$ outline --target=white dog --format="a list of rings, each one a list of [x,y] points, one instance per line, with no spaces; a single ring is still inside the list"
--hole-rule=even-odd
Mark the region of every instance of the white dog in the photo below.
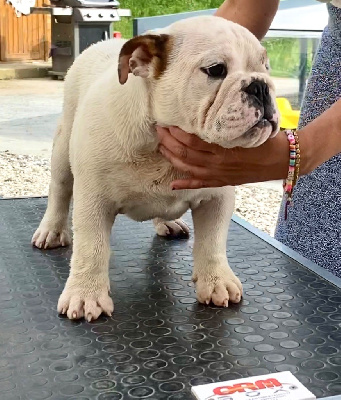
[[[173,191],[169,188],[172,180],[182,177],[159,153],[155,126],[177,126],[206,140],[228,148],[237,146],[252,147],[260,145],[278,131],[278,116],[275,104],[274,86],[269,77],[266,52],[257,39],[245,28],[218,17],[203,16],[177,22],[165,29],[136,37],[128,41],[110,40],[93,45],[77,58],[66,77],[63,115],[55,137],[52,158],[52,172],[47,211],[32,239],[34,246],[47,249],[70,244],[67,221],[72,192],[74,197],[73,218],[74,241],[70,275],[58,303],[58,311],[72,319],[84,317],[89,321],[96,319],[103,312],[111,316],[113,303],[109,295],[110,286],[108,272],[110,252],[109,238],[116,215],[124,214],[137,221],[153,219],[157,234],[162,235],[188,233],[188,227],[179,218],[190,208],[192,212],[195,233],[193,277],[199,302],[227,306],[229,301],[238,303],[242,295],[242,285],[229,266],[226,255],[227,230],[234,207],[234,189],[230,187],[210,189]]]

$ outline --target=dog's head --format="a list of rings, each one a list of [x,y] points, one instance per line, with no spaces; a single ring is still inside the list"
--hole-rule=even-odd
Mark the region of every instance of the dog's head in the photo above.
[[[133,38],[123,45],[119,60],[119,78],[121,85],[127,81],[129,72],[149,80],[149,88],[151,95],[153,116],[159,125],[173,125],[195,134],[208,142],[215,143],[227,148],[239,146],[244,147],[256,147],[278,132],[278,112],[276,107],[274,85],[269,76],[269,68],[266,52],[257,39],[246,29],[239,25],[214,16],[204,16],[191,18],[177,22],[162,30]]]

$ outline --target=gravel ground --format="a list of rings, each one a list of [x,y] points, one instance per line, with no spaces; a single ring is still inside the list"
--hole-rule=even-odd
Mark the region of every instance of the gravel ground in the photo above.
[[[0,152],[0,196],[5,197],[39,196],[48,194],[48,188],[50,176],[50,160],[32,156],[11,154],[9,151]],[[256,227],[269,234],[273,235],[276,223],[281,197],[281,191],[251,185],[236,187],[236,204],[235,213]]]
[[[273,236],[277,222],[277,218],[282,198],[282,191],[255,186],[244,185],[236,188],[236,197],[235,214],[239,216],[257,228]]]

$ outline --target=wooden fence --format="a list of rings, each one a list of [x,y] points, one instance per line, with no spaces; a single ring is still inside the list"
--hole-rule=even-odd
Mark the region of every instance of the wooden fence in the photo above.
[[[0,0],[0,61],[14,61],[37,60],[47,60],[50,48],[51,32],[51,19],[50,15],[24,15],[17,17],[15,11],[11,5],[6,3],[6,0]],[[44,5],[48,5],[47,0],[36,0],[36,8]]]

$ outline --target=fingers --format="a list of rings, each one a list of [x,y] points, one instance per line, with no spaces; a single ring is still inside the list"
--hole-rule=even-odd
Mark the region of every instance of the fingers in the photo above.
[[[186,146],[171,135],[167,129],[157,127],[158,136],[160,141],[160,148],[165,148],[171,150],[171,152],[179,158],[183,158],[186,159],[188,154],[188,147]]]
[[[176,140],[177,144],[181,144],[196,150],[205,150],[207,143],[202,141],[200,138],[195,135],[184,131],[177,127],[170,127],[166,128],[160,127],[156,128],[160,141],[162,142],[166,139],[170,137]]]
[[[173,164],[173,166],[177,167],[177,165],[185,165],[193,167],[204,167],[209,164],[213,164],[205,152],[203,156],[197,151],[193,151],[187,148],[181,150],[181,154],[176,148],[173,153],[174,147],[170,147],[161,145],[159,147],[159,152]],[[187,172],[187,168],[185,171],[182,167],[181,170]]]
[[[158,129],[158,134],[160,141],[160,145],[159,150],[162,154],[166,156],[166,150],[170,151],[172,155],[186,163],[193,165],[200,166],[206,166],[209,164],[219,164],[220,160],[220,156],[210,152],[193,149],[182,143],[175,138],[166,130],[162,128]]]
[[[194,134],[190,134],[184,131],[177,127],[169,127],[169,131],[172,136],[180,142],[187,146],[191,148],[199,151],[211,153],[219,155],[225,152],[224,148],[218,145],[213,143],[209,143],[200,138]]]
[[[171,163],[176,169],[185,173],[191,177],[191,179],[177,180],[172,182],[171,186],[172,190],[195,189],[203,188],[208,187],[219,187],[229,185],[233,185],[236,183],[232,183],[226,179],[227,177],[225,171],[218,168],[214,168],[211,163],[206,163],[205,166],[196,165],[188,164],[177,157],[169,150],[161,145],[160,148],[160,153],[171,162]]]
[[[191,176],[199,176],[203,178],[203,179],[207,178],[208,179],[212,173],[212,171],[208,171],[205,167],[199,165],[187,164],[187,160],[185,161],[182,160],[176,156],[169,150],[166,148],[162,146],[160,146],[159,150],[162,155],[169,160],[174,167],[178,170],[183,172]],[[207,167],[207,162],[206,165]]]
[[[160,153],[167,159],[168,159],[175,168],[190,175],[192,177],[199,177],[204,180],[208,180],[217,181],[222,177],[226,175],[226,171],[220,165],[216,165],[210,162],[209,160],[202,165],[199,162],[196,166],[190,159],[183,160],[179,158],[175,155],[167,148],[160,146],[159,149]],[[230,169],[229,167],[229,172],[234,173],[238,170],[232,163]],[[216,175],[219,179],[212,179],[212,175]]]
[[[171,186],[172,190],[198,189],[213,187],[219,187],[227,185],[224,182],[216,180],[212,180],[192,179],[185,179],[183,180],[177,180],[172,182]]]
[[[158,127],[156,128],[161,144],[169,137],[175,140],[177,142],[168,142],[171,143],[188,147],[194,150],[211,153],[211,152],[215,153],[224,150],[219,146],[215,144],[208,143],[198,137],[194,134],[188,133],[184,131],[177,127],[170,127],[168,128]]]
[[[213,152],[217,149],[217,145],[208,143],[204,141],[197,136],[186,132],[177,127],[169,127],[169,133],[177,140],[187,146],[193,149],[201,151]]]

